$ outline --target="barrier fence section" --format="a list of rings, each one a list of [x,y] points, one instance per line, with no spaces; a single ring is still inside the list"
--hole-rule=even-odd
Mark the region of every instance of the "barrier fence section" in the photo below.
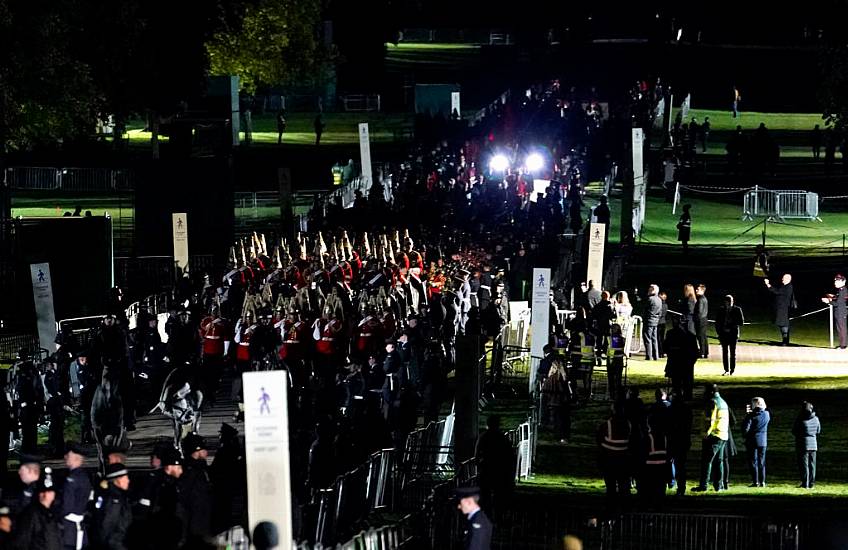
[[[38,334],[7,334],[0,336],[0,361],[7,362],[15,361],[18,357],[19,350],[24,350],[30,353],[34,353],[40,349],[40,344]]]
[[[134,171],[126,169],[94,168],[20,167],[9,167],[4,170],[4,180],[7,187],[18,190],[42,190],[80,192],[90,192],[124,190],[133,190],[136,185],[136,175]]]
[[[394,508],[397,479],[396,449],[385,449],[371,455],[368,461],[356,468],[338,477],[332,486],[317,493],[313,500],[316,510],[316,518],[314,536],[315,543],[327,544],[336,542],[356,531],[356,526],[364,522],[371,513],[377,510]]]
[[[786,219],[804,219],[822,221],[819,217],[819,197],[817,193],[800,190],[781,190],[775,191],[761,188],[758,186],[746,192],[743,201],[743,220],[751,220],[756,217],[767,217],[779,220]]]
[[[126,295],[133,299],[139,297],[148,296],[170,290],[174,286],[177,276],[176,267],[172,256],[137,256],[133,257],[114,257],[115,284],[123,290]],[[191,255],[189,259],[189,273],[214,273],[218,271],[213,255]]]

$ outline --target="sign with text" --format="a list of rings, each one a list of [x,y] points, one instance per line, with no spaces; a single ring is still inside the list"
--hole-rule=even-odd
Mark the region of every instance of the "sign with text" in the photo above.
[[[248,521],[250,534],[258,523],[266,521],[274,523],[278,530],[281,547],[286,546],[293,540],[289,459],[287,380],[286,371],[263,371],[259,372],[246,372],[242,374],[243,385],[245,432],[245,450],[247,477]]]
[[[359,137],[361,169],[361,174],[363,179],[366,183],[366,187],[373,185],[370,146],[370,142],[369,127],[368,123],[359,123]]]
[[[52,285],[49,264],[45,263],[30,264],[33,294],[39,340],[40,347],[52,352],[55,348],[56,326]]]
[[[634,186],[633,191],[633,207],[632,226],[634,231],[634,235],[639,235],[644,221],[644,205],[646,194],[646,182],[643,162],[644,142],[644,132],[642,128],[632,128],[632,154]]]
[[[461,116],[460,99],[460,92],[451,92],[451,117],[455,112],[456,116]]]
[[[184,271],[188,268],[189,259],[188,244],[187,213],[172,213],[173,241],[173,257],[177,271],[176,275],[181,276]]]
[[[549,327],[550,299],[550,282],[551,272],[550,268],[534,268],[531,284],[531,359],[530,382],[529,388],[531,393],[535,391],[536,379],[536,373],[539,362],[544,356],[543,348],[548,343],[550,334]]]
[[[604,256],[605,234],[606,226],[602,223],[593,223],[590,225],[589,244],[587,266],[587,281],[593,281],[595,289],[603,289],[603,272]]]

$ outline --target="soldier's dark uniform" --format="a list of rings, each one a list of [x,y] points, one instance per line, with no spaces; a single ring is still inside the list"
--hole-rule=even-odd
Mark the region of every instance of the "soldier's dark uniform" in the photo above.
[[[109,486],[105,493],[99,496],[95,504],[94,521],[97,541],[95,547],[104,550],[127,550],[127,534],[133,519],[131,502],[127,491],[115,485],[114,480],[129,474],[123,464],[118,463],[107,466],[106,479],[110,481]]]
[[[63,535],[63,543],[66,550],[82,548],[88,544],[88,537],[83,521],[93,494],[92,488],[89,477],[85,470],[80,467],[68,471],[62,488],[61,501],[61,512]],[[68,446],[68,451],[84,456],[83,449],[74,444]]]

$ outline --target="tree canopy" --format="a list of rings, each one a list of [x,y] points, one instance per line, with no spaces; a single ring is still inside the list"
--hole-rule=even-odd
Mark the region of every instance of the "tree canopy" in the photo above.
[[[283,85],[308,82],[321,69],[321,65],[328,57],[317,38],[317,30],[321,14],[320,3],[313,0],[257,0],[244,6],[243,17],[215,34],[207,44],[210,61],[210,73],[217,75],[238,74],[243,92],[253,93],[263,86]]]

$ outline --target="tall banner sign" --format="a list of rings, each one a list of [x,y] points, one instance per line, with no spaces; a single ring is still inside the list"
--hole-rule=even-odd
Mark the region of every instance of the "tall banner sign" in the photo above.
[[[173,241],[173,256],[177,272],[177,276],[181,276],[184,271],[188,268],[189,257],[188,248],[188,240],[187,217],[186,213],[172,213]]]
[[[691,93],[686,95],[682,103],[681,107],[682,119],[684,122],[688,119],[689,113],[691,106]]]
[[[30,264],[33,294],[40,348],[53,351],[56,333],[56,325],[50,269],[48,263]]]
[[[603,289],[603,273],[605,236],[606,226],[602,223],[591,223],[590,228],[587,267],[587,281],[593,281],[594,288],[599,289]]]
[[[291,500],[291,487],[289,457],[287,386],[286,371],[263,371],[259,372],[246,372],[242,374],[243,385],[245,432],[245,446],[249,532],[252,533],[257,524],[265,521],[274,523],[278,530],[280,547],[288,547],[293,539]]]
[[[646,182],[643,163],[644,141],[644,132],[642,128],[632,128],[632,155],[634,186],[633,191],[633,211],[632,224],[635,235],[639,235],[644,221],[644,205],[646,194]]]
[[[456,115],[461,117],[460,98],[460,92],[451,92],[451,116],[453,116],[455,111]]]
[[[531,283],[531,364],[529,389],[531,393],[535,392],[536,384],[536,372],[540,361],[544,356],[543,348],[548,343],[550,335],[549,326],[550,300],[550,282],[551,272],[550,268],[534,268]]]
[[[361,170],[362,178],[364,179],[366,188],[373,184],[370,148],[370,140],[368,123],[359,123],[359,138],[361,162]]]

